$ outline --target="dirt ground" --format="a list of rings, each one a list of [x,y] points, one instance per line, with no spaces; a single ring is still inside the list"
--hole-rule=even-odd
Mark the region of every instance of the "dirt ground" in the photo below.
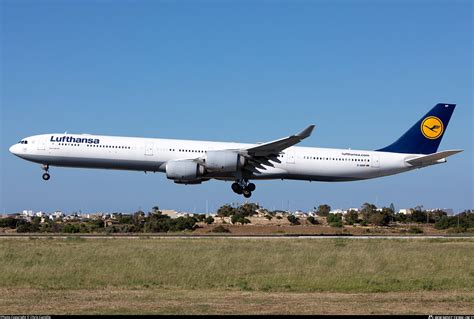
[[[417,224],[409,225],[402,225],[394,227],[356,226],[345,226],[341,228],[324,225],[310,225],[306,224],[298,225],[291,225],[287,222],[281,222],[280,224],[272,223],[259,223],[251,219],[253,223],[244,225],[223,224],[219,224],[229,229],[231,234],[242,235],[267,235],[290,234],[317,235],[410,235],[408,229],[412,226],[422,229],[423,233],[418,235],[445,235],[447,230],[438,230],[431,226]],[[198,234],[209,234],[213,228],[217,226],[216,224],[208,225],[203,223],[199,223],[200,228],[196,229],[193,233]]]

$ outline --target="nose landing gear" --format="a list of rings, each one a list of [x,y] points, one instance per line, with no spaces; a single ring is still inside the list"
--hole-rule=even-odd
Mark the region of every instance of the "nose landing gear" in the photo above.
[[[44,179],[46,181],[50,179],[50,174],[48,173],[49,169],[49,165],[45,164],[44,163],[42,169],[46,172],[42,175],[43,181]]]
[[[242,195],[242,193],[245,198],[250,198],[252,193],[256,188],[255,184],[251,183],[248,183],[248,180],[240,180],[242,181],[237,181],[232,184],[231,187],[234,192],[240,195]]]

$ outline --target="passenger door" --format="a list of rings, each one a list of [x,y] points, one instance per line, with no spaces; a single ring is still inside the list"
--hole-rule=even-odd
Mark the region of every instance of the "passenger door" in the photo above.
[[[379,168],[380,166],[380,158],[379,154],[375,154],[371,155],[371,167],[374,168]]]
[[[287,164],[295,164],[295,152],[293,151],[287,151],[286,154],[287,160]]]
[[[42,137],[40,137],[37,142],[37,150],[43,151],[46,150],[46,138]]]
[[[148,156],[153,156],[153,143],[146,143],[145,148],[145,155]]]

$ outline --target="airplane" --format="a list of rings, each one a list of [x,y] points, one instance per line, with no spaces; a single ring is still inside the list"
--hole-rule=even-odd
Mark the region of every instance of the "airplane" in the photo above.
[[[50,166],[126,170],[165,173],[167,178],[179,184],[200,184],[211,179],[232,181],[231,189],[237,194],[250,198],[256,187],[250,180],[280,179],[334,182],[363,180],[396,174],[446,162],[447,157],[463,151],[457,150],[437,151],[456,104],[438,103],[394,143],[377,150],[336,149],[294,146],[311,135],[315,125],[310,125],[297,134],[265,143],[252,144],[206,141],[128,137],[81,134],[44,134],[27,137],[10,147],[9,152],[25,160],[41,164],[44,171],[42,178],[46,181],[50,179],[49,170]]]

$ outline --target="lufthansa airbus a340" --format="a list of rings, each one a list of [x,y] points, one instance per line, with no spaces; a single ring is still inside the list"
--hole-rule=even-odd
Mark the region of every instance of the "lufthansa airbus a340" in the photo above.
[[[458,150],[437,151],[456,104],[440,103],[435,106],[403,135],[391,145],[374,151],[304,147],[293,146],[312,134],[315,125],[309,126],[297,134],[266,143],[249,144],[205,141],[106,136],[83,134],[44,134],[27,137],[10,147],[10,152],[23,159],[41,164],[44,171],[43,180],[50,180],[49,168],[53,166],[66,167],[91,168],[162,172],[170,179],[179,184],[198,184],[213,179],[233,181],[231,187],[234,192],[248,198],[256,188],[255,184],[248,181],[266,179],[286,179],[329,182],[362,180],[391,175],[445,162],[447,157],[462,151]]]

